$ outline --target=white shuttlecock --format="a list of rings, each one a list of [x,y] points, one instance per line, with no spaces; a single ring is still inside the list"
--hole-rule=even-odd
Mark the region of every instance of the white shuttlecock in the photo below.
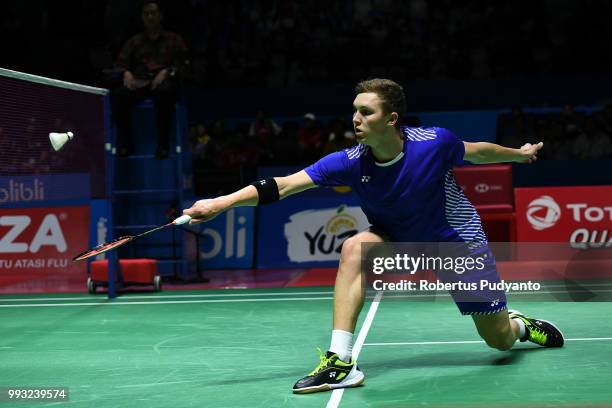
[[[53,132],[49,133],[49,138],[52,145],[55,151],[59,151],[69,140],[73,139],[74,135],[72,132],[60,133],[56,132]]]

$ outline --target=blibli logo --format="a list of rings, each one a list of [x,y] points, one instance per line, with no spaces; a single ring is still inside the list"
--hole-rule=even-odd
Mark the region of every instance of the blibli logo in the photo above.
[[[205,228],[201,233],[202,236],[206,236],[212,240],[212,247],[208,250],[202,250],[200,252],[202,259],[209,259],[217,257],[223,249],[223,257],[227,259],[230,258],[244,258],[246,253],[246,229],[245,225],[247,221],[246,216],[236,216],[235,210],[232,209],[226,212],[225,234],[224,238],[221,233],[215,229],[209,228]]]
[[[45,199],[44,183],[35,177],[31,184],[23,182],[18,182],[12,179],[8,181],[7,185],[0,187],[0,203],[14,203],[21,202],[40,201]]]

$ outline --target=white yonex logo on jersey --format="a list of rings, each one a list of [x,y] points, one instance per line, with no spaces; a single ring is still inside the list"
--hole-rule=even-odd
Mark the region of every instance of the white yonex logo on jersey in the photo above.
[[[499,305],[499,299],[495,299],[491,304],[491,307],[494,307]]]
[[[372,176],[362,176],[361,179],[361,181],[366,183],[370,181],[371,177]]]
[[[535,230],[542,230],[554,226],[560,217],[560,207],[551,196],[541,196],[541,197],[530,202],[527,211],[527,219]],[[542,211],[542,210],[546,211],[544,215],[537,215],[535,214]]]

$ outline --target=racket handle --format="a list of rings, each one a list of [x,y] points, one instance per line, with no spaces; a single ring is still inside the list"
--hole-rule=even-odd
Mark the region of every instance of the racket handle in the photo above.
[[[174,220],[172,223],[172,224],[177,225],[181,225],[187,223],[191,220],[191,216],[187,215],[182,215]]]

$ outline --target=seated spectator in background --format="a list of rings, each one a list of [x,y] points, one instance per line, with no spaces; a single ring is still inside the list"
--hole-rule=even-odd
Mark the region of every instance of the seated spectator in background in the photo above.
[[[540,155],[539,159],[553,159],[554,153],[553,155],[554,149],[553,148],[555,141],[552,134],[547,118],[543,116],[538,116],[535,118],[534,129],[534,134],[535,138],[542,141],[547,148],[542,150],[542,154]]]
[[[282,128],[272,120],[268,118],[263,110],[259,110],[256,115],[255,121],[251,123],[248,133],[248,135],[251,140],[255,139],[262,147],[269,147],[273,144],[275,137],[279,135],[282,131]]]
[[[297,139],[300,126],[297,121],[290,120],[283,123],[283,131],[273,145],[272,152],[273,152],[275,164],[292,165],[299,163],[299,152]]]
[[[212,167],[216,150],[216,145],[214,140],[206,125],[202,123],[197,123],[190,128],[190,141],[194,161],[196,166],[201,167]]]
[[[330,137],[334,137],[328,140],[323,149],[323,154],[325,155],[351,147],[356,145],[355,134],[351,130],[346,130],[345,132],[337,137],[335,137],[335,134],[330,134]]]
[[[603,114],[595,114],[593,121],[593,126],[587,128],[585,125],[585,131],[589,133],[590,139],[590,153],[589,158],[594,159],[601,159],[612,158],[612,137],[610,133],[606,132],[605,127],[601,126],[598,126],[598,122],[602,123],[603,119]]]
[[[596,121],[597,127],[602,130],[605,134],[612,135],[612,104],[605,104],[604,108],[602,113],[597,114]]]
[[[580,115],[584,114],[575,112],[572,106],[568,104],[566,104],[563,109],[561,116],[561,121],[563,122],[566,133],[575,133],[580,128],[582,124]]]
[[[154,103],[158,134],[156,157],[161,159],[167,157],[169,148],[169,140],[175,104],[178,98],[178,75],[186,59],[186,46],[183,40],[178,34],[167,31],[162,27],[162,16],[159,0],[145,0],[142,4],[141,15],[144,28],[143,32],[133,37],[125,44],[118,57],[117,66],[123,73],[123,85],[114,90],[111,95],[112,113],[117,126],[117,138],[118,154],[123,157],[133,152],[133,141],[131,125],[131,112],[136,103],[146,98],[152,98]]]
[[[594,119],[590,117],[585,120],[585,128],[579,131],[577,136],[574,139],[572,145],[572,157],[581,160],[588,159],[590,155],[591,142],[590,138],[593,136],[594,124]]]
[[[223,147],[216,156],[215,161],[216,166],[227,170],[230,169],[240,169],[241,167],[254,168],[259,164],[261,158],[259,149],[247,143],[246,136],[240,132],[233,132],[228,134],[228,139]]]
[[[321,131],[316,120],[316,116],[312,113],[306,113],[304,116],[304,121],[302,126],[298,131],[298,146],[300,153],[300,160],[304,162],[308,162],[316,160],[320,155],[323,144],[321,133]]]
[[[323,149],[323,156],[346,148],[353,147],[356,143],[354,134],[352,130],[348,130],[346,123],[343,117],[336,117],[330,125],[330,131],[327,140]]]
[[[573,158],[578,159],[603,159],[612,157],[612,140],[609,135],[604,132],[601,128],[597,126],[596,119],[601,117],[600,114],[595,114],[586,118],[584,127],[573,140],[572,153]]]
[[[526,116],[520,107],[513,107],[511,117],[502,122],[498,132],[498,140],[500,144],[513,147],[519,147],[528,142],[532,143],[535,141],[533,133],[530,124],[529,124]]]
[[[550,123],[550,131],[551,143],[549,143],[552,153],[552,159],[559,160],[566,160],[571,159],[572,154],[573,142],[575,138],[578,134],[577,131],[567,132],[563,121],[559,120],[552,120]]]

